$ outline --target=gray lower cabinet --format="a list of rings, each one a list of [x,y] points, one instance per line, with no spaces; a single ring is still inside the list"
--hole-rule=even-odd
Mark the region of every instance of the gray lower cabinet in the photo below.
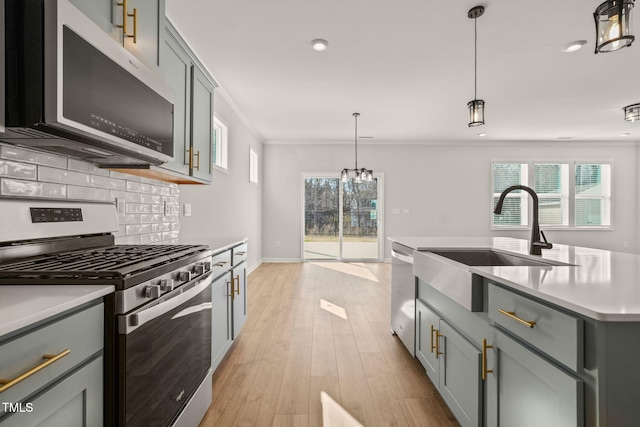
[[[239,334],[247,319],[247,283],[246,264],[247,244],[244,243],[214,255],[212,261],[213,271],[218,277],[214,282],[212,287],[212,370],[216,369]]]
[[[215,370],[232,344],[232,340],[231,319],[230,315],[231,311],[231,282],[227,273],[215,281],[212,285],[212,369]]]
[[[103,426],[103,332],[104,328],[103,305],[101,301],[72,310],[34,327],[28,327],[8,337],[0,337],[0,377],[12,382],[6,383],[0,395],[3,404],[0,408],[0,427],[19,426]]]
[[[490,345],[494,347],[487,350],[487,369],[494,371],[487,374],[486,386],[487,426],[505,426],[536,427],[543,426],[556,427],[583,426],[583,382],[569,373],[525,347],[504,333],[497,331],[494,339]]]
[[[417,299],[416,304],[417,320],[418,324],[416,334],[417,354],[431,380],[462,426],[482,426],[482,383],[480,375],[481,352],[444,320],[421,301]]]
[[[237,337],[247,318],[247,310],[246,263],[244,262],[239,265],[232,268],[232,280],[235,287],[233,301],[233,339]]]

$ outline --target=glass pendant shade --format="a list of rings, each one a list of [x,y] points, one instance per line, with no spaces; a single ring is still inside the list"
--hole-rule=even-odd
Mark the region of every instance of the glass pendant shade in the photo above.
[[[631,16],[634,5],[634,0],[608,0],[598,6],[594,12],[594,16],[596,28],[596,44],[595,53],[606,52],[612,52],[631,45],[635,38],[632,32],[632,21]]]
[[[484,101],[476,99],[469,102],[467,105],[469,112],[469,121],[468,126],[471,127],[475,126],[484,125]]]
[[[635,122],[636,121],[640,121],[640,102],[639,104],[635,104],[624,107],[625,119],[627,121]]]

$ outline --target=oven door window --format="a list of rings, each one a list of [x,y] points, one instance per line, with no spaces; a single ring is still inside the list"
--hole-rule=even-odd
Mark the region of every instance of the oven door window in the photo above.
[[[157,310],[172,299],[153,305],[154,315],[143,317],[144,310],[138,310],[141,325],[129,333],[119,335],[120,377],[120,396],[125,407],[124,420],[127,426],[169,425],[201,383],[210,368],[211,362],[211,281],[208,277],[205,282],[201,281],[200,286],[182,292],[179,288],[172,292],[182,299],[190,292],[193,296],[170,310],[158,315]],[[121,316],[126,322],[131,323],[130,315]]]

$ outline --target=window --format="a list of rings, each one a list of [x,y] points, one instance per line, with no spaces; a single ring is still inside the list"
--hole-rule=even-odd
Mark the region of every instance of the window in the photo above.
[[[611,163],[561,162],[537,162],[533,161],[520,163],[492,162],[492,195],[494,207],[503,190],[512,185],[523,185],[533,188],[539,196],[539,224],[548,228],[606,229],[611,227]],[[506,196],[501,215],[493,215],[492,229],[511,228],[516,229],[527,228],[531,200],[529,194],[523,191],[517,190],[511,192]]]
[[[227,170],[228,132],[228,128],[215,114],[213,123],[214,131],[213,154],[213,163],[216,167]]]
[[[249,157],[249,181],[252,183],[258,183],[259,172],[258,167],[259,161],[258,157],[258,153],[250,147],[249,152],[250,156]]]

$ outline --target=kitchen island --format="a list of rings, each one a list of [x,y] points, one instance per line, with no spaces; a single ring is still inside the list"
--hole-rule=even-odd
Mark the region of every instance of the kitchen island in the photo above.
[[[640,269],[640,259],[637,255],[555,244],[540,257],[528,255],[528,241],[508,238],[436,238],[402,237],[389,239],[414,251],[413,271],[418,283],[407,283],[416,287],[416,321],[415,354],[461,424],[478,426],[511,425],[603,426],[634,425],[640,418],[638,393],[634,385],[640,382],[640,370],[635,367],[640,357]],[[466,265],[443,256],[456,251],[493,252],[517,257],[529,265]]]

